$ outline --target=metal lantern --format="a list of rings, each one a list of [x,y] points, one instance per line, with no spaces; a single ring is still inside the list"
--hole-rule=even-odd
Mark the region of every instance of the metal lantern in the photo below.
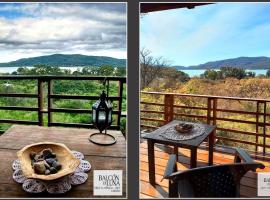
[[[96,144],[105,145],[110,145],[115,143],[116,141],[115,137],[107,133],[106,130],[112,123],[112,104],[108,99],[107,101],[107,96],[104,90],[103,90],[100,96],[100,99],[92,105],[92,120],[95,127],[100,131],[99,133],[95,133],[90,136],[90,141]],[[101,133],[104,131],[105,129],[105,133]]]

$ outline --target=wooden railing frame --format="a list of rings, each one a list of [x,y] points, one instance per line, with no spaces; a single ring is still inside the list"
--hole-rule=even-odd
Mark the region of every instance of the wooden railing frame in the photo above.
[[[252,142],[245,141],[233,138],[217,136],[215,134],[215,139],[240,143],[252,145],[255,147],[253,152],[258,153],[258,147],[262,147],[262,152],[264,156],[266,152],[266,148],[270,148],[270,145],[266,145],[266,138],[270,138],[270,134],[266,134],[266,127],[270,125],[267,121],[267,117],[270,117],[270,113],[267,113],[267,103],[270,103],[269,99],[244,98],[238,97],[215,96],[207,95],[185,94],[172,93],[153,92],[141,92],[141,94],[155,95],[159,95],[164,97],[164,103],[147,102],[143,101],[140,103],[144,105],[149,105],[163,107],[165,111],[157,111],[153,109],[149,110],[145,109],[141,109],[141,113],[150,113],[154,114],[163,115],[163,118],[156,119],[154,118],[141,117],[141,127],[153,129],[158,128],[157,126],[148,125],[144,125],[142,121],[148,121],[157,122],[161,125],[167,124],[169,122],[174,119],[175,116],[189,117],[193,118],[204,119],[208,124],[217,125],[217,121],[221,121],[236,122],[246,124],[254,124],[256,127],[256,132],[243,131],[239,130],[230,129],[222,127],[217,126],[217,131],[228,131],[226,132],[255,136],[256,141]],[[232,100],[245,101],[256,102],[257,107],[256,112],[246,111],[239,111],[227,109],[218,109],[218,100]],[[177,99],[177,97],[186,97],[203,98],[207,100],[207,106],[203,107],[182,105],[175,105],[174,99]],[[234,119],[230,118],[222,118],[217,116],[218,111],[219,112],[243,114],[251,115],[256,117],[256,121]],[[206,115],[199,115],[182,113],[174,112],[174,108],[178,108],[198,110],[206,111]],[[259,137],[263,137],[263,142],[261,145],[259,142]],[[261,134],[258,127],[262,127],[262,132]],[[260,116],[263,116],[263,120],[260,120]]]
[[[89,100],[98,100],[99,96],[68,95],[57,94],[53,94],[53,81],[58,80],[70,80],[79,81],[83,80],[96,81],[111,81],[118,82],[119,88],[118,92],[118,96],[113,97],[109,97],[110,100],[117,101],[117,108],[114,109],[113,114],[117,116],[116,121],[116,125],[112,125],[110,128],[119,130],[120,126],[121,118],[127,116],[122,112],[123,102],[123,96],[124,84],[126,84],[126,77],[92,76],[61,76],[53,75],[29,76],[15,75],[17,76],[9,75],[1,75],[0,80],[33,80],[37,81],[37,87],[38,89],[37,94],[15,93],[0,93],[0,97],[8,97],[12,98],[16,97],[23,98],[32,98],[37,99],[37,107],[9,106],[0,106],[0,110],[15,110],[36,112],[38,113],[38,117],[37,121],[18,120],[12,119],[0,119],[0,123],[34,125],[45,126],[44,119],[44,114],[47,114],[48,118],[48,126],[58,126],[88,128],[94,128],[93,124],[68,123],[56,122],[53,121],[53,113],[61,112],[64,113],[81,113],[79,114],[87,113],[91,114],[93,110],[83,109],[56,108],[53,107],[53,99],[66,99]],[[47,97],[45,97],[44,88],[45,83],[48,85]],[[47,99],[48,104],[46,109],[44,106],[44,100]],[[90,121],[90,115],[89,118]]]

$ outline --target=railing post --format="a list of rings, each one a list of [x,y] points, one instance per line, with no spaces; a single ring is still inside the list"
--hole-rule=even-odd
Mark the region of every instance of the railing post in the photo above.
[[[39,126],[43,126],[44,125],[43,118],[43,87],[44,83],[43,80],[39,79],[38,80],[38,118]]]
[[[52,115],[51,111],[52,107],[52,101],[51,97],[52,93],[52,81],[50,78],[48,81],[48,95],[47,93],[48,97],[47,95],[48,103],[47,107],[48,117],[48,126],[51,126],[52,120]]]
[[[207,100],[207,124],[209,124],[216,125],[217,109],[217,98],[215,97],[208,97]],[[215,130],[213,135],[214,139],[213,139],[215,142],[216,134],[216,130]],[[215,146],[215,143],[214,144]]]
[[[217,110],[217,100],[219,99],[215,98],[213,100],[213,109],[212,124],[215,125],[216,125]],[[216,131],[215,129],[213,136],[213,140],[214,142],[216,138]],[[215,141],[214,143],[215,146]]]
[[[261,148],[258,148],[259,140],[259,127],[263,127],[263,135],[262,133],[263,141],[263,145],[262,150],[264,155],[265,155],[266,147],[265,149],[266,139],[266,111],[267,113],[266,106],[266,101],[257,101],[256,118],[256,139],[255,152],[260,152]],[[260,104],[263,104],[263,110],[261,113],[260,108]],[[263,122],[260,122],[260,115],[263,115]]]
[[[266,119],[267,105],[265,101],[264,103],[264,110],[263,121],[264,125],[263,130],[263,152],[264,156],[266,152],[266,146],[265,148],[266,142]]]
[[[212,98],[211,97],[207,97],[207,124],[211,124],[211,118],[212,104]]]
[[[174,98],[173,94],[165,94],[164,99],[164,116],[165,124],[166,124],[171,121],[173,120],[174,103]]]
[[[118,81],[119,88],[118,93],[119,99],[117,109],[118,109],[117,122],[117,126],[120,127],[121,120],[122,110],[122,103],[123,99],[122,101],[123,95],[123,81],[121,80]]]

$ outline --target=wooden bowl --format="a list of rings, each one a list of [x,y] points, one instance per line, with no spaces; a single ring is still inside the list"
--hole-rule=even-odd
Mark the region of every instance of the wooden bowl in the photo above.
[[[57,179],[65,176],[74,172],[77,167],[79,166],[80,162],[80,160],[76,158],[75,157],[72,153],[65,145],[61,143],[45,142],[40,142],[42,143],[37,143],[26,146],[24,148],[17,152],[17,155],[21,164],[21,168],[25,177],[30,178],[43,180],[48,181]],[[43,175],[35,173],[33,167],[32,169],[31,163],[30,152],[39,152],[47,148],[51,148],[54,153],[56,153],[58,161],[61,163],[62,167],[57,173],[48,175]]]

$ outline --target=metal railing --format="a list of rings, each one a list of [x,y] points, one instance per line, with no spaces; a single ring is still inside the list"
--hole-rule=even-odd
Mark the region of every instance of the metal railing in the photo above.
[[[217,143],[232,146],[241,146],[256,153],[260,153],[264,156],[270,152],[270,146],[268,142],[270,142],[270,100],[264,99],[243,98],[235,97],[216,96],[204,95],[182,94],[155,92],[141,92],[141,129],[155,129],[169,122],[174,119],[178,119],[204,122],[210,124],[217,125],[215,136]]]
[[[93,124],[79,123],[74,123],[54,122],[53,117],[53,113],[66,113],[89,114],[89,116],[92,112],[91,108],[89,109],[58,108],[54,108],[53,101],[57,99],[58,100],[64,99],[69,100],[98,100],[99,96],[76,95],[64,94],[53,94],[53,82],[61,80],[80,81],[84,80],[87,81],[105,81],[114,82],[118,83],[118,96],[109,96],[108,99],[112,101],[117,101],[117,105],[113,111],[113,115],[116,115],[116,123],[110,127],[116,129],[120,129],[120,122],[122,117],[126,117],[126,115],[123,111],[123,100],[124,84],[126,84],[126,77],[104,77],[100,76],[96,77],[90,76],[59,76],[55,75],[41,76],[22,76],[18,75],[14,76],[6,75],[8,76],[0,76],[0,81],[7,80],[19,80],[17,81],[29,80],[36,81],[37,87],[37,93],[0,93],[0,98],[4,97],[11,98],[30,98],[37,99],[37,104],[32,107],[16,106],[11,106],[7,105],[3,106],[0,106],[0,110],[26,111],[37,112],[38,117],[37,121],[24,120],[12,119],[0,119],[0,123],[14,124],[18,124],[35,125],[44,126],[45,122],[44,115],[47,115],[47,126],[60,126],[71,127],[94,128]],[[46,90],[48,91],[44,91],[45,85],[47,85]],[[44,105],[44,101],[47,101],[47,105]],[[89,117],[89,123],[90,121],[90,115]]]

